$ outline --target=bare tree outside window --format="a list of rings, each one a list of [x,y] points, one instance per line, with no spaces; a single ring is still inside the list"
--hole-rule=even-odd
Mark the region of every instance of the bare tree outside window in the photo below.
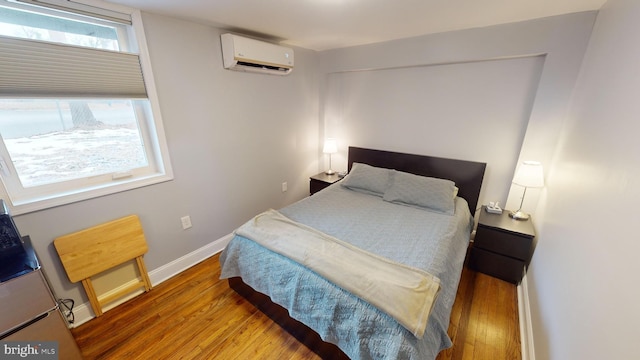
[[[70,110],[72,119],[73,127],[76,129],[87,129],[99,127],[104,124],[96,119],[87,102],[77,100],[79,101],[69,101]]]

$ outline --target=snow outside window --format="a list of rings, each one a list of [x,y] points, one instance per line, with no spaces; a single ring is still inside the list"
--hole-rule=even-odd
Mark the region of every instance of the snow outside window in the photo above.
[[[15,214],[23,213],[170,180],[172,175],[159,112],[148,59],[144,41],[139,12],[116,9],[83,8],[59,11],[60,6],[47,7],[27,5],[0,0],[0,175],[3,185],[0,195],[9,200]]]

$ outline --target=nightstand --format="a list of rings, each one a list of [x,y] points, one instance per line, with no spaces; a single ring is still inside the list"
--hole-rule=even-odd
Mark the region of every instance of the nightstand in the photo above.
[[[486,212],[485,205],[481,207],[476,233],[469,260],[469,267],[475,270],[515,284],[521,281],[523,273],[528,266],[535,248],[535,232],[531,219],[524,221],[515,220],[509,217],[509,211],[505,210],[500,214],[494,214]]]
[[[323,172],[310,177],[310,196],[317,192],[342,179],[337,173],[330,175],[328,175],[324,172]]]

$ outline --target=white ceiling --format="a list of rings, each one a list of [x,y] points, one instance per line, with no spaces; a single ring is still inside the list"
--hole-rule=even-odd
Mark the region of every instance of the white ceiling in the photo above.
[[[488,26],[556,15],[599,9],[607,0],[108,0],[114,3],[122,4],[150,12],[188,19],[228,29],[279,41],[286,44],[320,51],[330,49],[359,45],[440,32]]]

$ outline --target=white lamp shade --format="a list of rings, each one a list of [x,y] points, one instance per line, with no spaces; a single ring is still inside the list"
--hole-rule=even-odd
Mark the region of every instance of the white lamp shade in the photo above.
[[[328,154],[338,153],[336,139],[330,138],[329,138],[325,140],[325,141],[323,149],[323,153]]]
[[[526,187],[538,188],[544,186],[543,168],[540,162],[532,161],[526,161],[521,164],[516,173],[513,180],[514,184]]]

